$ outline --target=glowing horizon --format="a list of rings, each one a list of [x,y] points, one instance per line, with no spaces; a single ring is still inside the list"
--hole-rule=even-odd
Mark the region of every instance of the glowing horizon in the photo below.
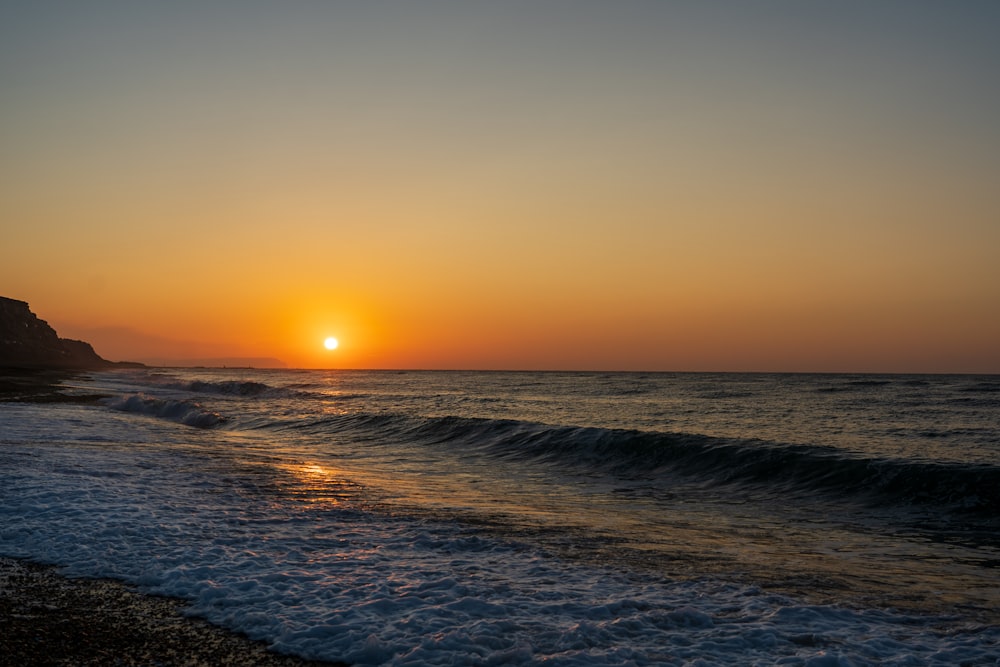
[[[18,6],[5,9],[0,76],[6,99],[0,122],[1,295],[24,300],[64,336],[85,338],[110,360],[274,357],[293,367],[623,370],[953,372],[1000,373],[1000,200],[995,182],[1000,166],[1000,93],[993,81],[1000,62],[1000,4],[971,2],[946,7],[923,2],[822,4],[779,1],[719,8],[701,3],[289,3],[280,7],[222,1],[203,7]],[[340,341],[334,352],[321,345],[331,335]]]

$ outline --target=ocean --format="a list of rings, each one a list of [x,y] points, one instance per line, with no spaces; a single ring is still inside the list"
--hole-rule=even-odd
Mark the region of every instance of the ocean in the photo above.
[[[277,652],[364,665],[1000,665],[1000,376],[668,373],[333,371],[226,369],[136,369],[91,373],[62,380],[64,400],[0,402],[0,555],[59,565],[64,575],[123,579],[143,591],[186,598],[190,613],[269,643]]]

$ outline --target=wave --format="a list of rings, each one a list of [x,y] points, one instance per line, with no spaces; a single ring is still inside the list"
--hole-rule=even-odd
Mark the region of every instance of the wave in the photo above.
[[[978,382],[970,386],[960,389],[960,391],[970,393],[1000,393],[1000,380],[988,380],[984,381]]]
[[[282,388],[274,387],[265,383],[253,381],[240,381],[236,380],[220,381],[193,380],[188,382],[178,381],[162,383],[161,387],[196,393],[202,393],[246,397],[295,397],[302,396],[305,392],[292,391]]]
[[[210,393],[244,396],[256,396],[275,391],[274,388],[264,383],[249,381],[235,381],[213,382],[196,380],[186,384],[183,388],[193,392]]]
[[[225,422],[225,418],[218,413],[206,409],[196,402],[185,400],[159,399],[140,394],[110,398],[104,401],[108,407],[120,411],[140,414],[165,419],[198,428],[213,428]]]
[[[277,387],[262,382],[247,380],[206,380],[196,379],[190,380],[182,379],[173,374],[158,372],[149,374],[143,378],[145,383],[154,387],[185,392],[246,397],[273,397],[277,398],[290,397],[303,397],[313,395],[308,392],[299,391],[293,388]]]
[[[784,497],[789,495],[856,500],[872,504],[924,505],[993,518],[1000,514],[1000,466],[866,457],[828,446],[783,444],[762,440],[731,439],[695,434],[544,425],[531,422],[454,417],[418,418],[387,414],[350,414],[301,423],[293,427],[313,433],[336,431],[352,433],[370,442],[406,442],[451,448],[461,455],[479,455],[501,460],[529,461],[587,474],[602,473],[669,484],[678,474],[714,487],[746,487]]]
[[[315,385],[301,383],[296,385],[281,387],[277,387],[264,383],[253,381],[216,381],[195,380],[187,382],[180,382],[160,383],[160,387],[195,393],[235,396],[246,398],[289,398],[343,401],[370,398],[370,393],[357,393],[310,391],[306,387],[315,387]]]

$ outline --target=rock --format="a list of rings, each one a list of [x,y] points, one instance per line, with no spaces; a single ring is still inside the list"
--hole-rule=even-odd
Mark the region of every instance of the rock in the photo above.
[[[0,367],[10,368],[47,369],[95,369],[109,368],[117,365],[100,357],[87,342],[60,338],[54,329],[31,312],[26,302],[0,296]]]

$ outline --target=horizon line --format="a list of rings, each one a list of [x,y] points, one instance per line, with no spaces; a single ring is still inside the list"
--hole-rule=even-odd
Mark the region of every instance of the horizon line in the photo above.
[[[441,368],[419,367],[412,368],[400,367],[368,368],[358,367],[316,367],[229,365],[178,365],[146,364],[138,361],[148,368],[218,370],[310,371],[335,372],[381,372],[400,373],[404,372],[471,373],[531,373],[658,374],[668,374],[787,375],[868,375],[925,376],[929,375],[976,376],[1000,376],[1000,371],[884,371],[862,370],[679,370],[607,369],[509,368]]]

